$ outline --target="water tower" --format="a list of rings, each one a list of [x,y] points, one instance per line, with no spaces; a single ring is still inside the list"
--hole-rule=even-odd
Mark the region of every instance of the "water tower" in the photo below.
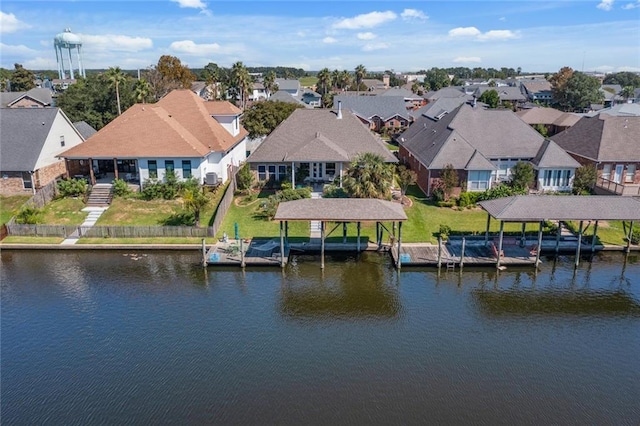
[[[81,50],[82,44],[80,37],[77,35],[72,33],[70,28],[66,28],[63,32],[58,34],[54,39],[54,46],[56,54],[59,78],[61,79],[65,79],[68,71],[70,79],[75,79],[74,72],[74,68],[72,56],[72,50],[76,50],[77,54],[77,61],[78,75],[84,77],[86,76],[82,63],[82,54]],[[68,60],[68,70],[65,66],[65,54]]]

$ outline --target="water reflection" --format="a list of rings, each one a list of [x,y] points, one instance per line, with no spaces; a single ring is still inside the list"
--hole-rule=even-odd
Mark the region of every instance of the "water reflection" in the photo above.
[[[400,311],[400,303],[397,285],[398,280],[397,275],[388,265],[381,256],[365,253],[360,258],[333,256],[322,272],[318,267],[317,258],[299,256],[283,281],[279,306],[282,315],[289,318],[301,318],[310,317],[319,319],[344,318],[396,318]]]

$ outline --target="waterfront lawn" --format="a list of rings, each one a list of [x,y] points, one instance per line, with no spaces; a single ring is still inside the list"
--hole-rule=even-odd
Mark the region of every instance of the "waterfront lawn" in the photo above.
[[[0,242],[0,246],[2,244],[61,244],[64,239],[61,237],[49,237],[27,236],[8,236]]]
[[[53,200],[43,207],[40,223],[52,225],[81,225],[84,221],[88,213],[81,210],[86,206],[82,200],[77,198],[61,198],[59,199]]]
[[[20,208],[30,197],[29,195],[17,195],[13,196],[0,196],[0,223],[5,224],[17,213]]]
[[[232,239],[235,235],[235,224],[238,223],[239,235],[242,239],[263,237],[268,238],[279,237],[280,234],[278,221],[268,221],[261,217],[259,217],[260,205],[271,194],[263,190],[258,197],[258,198],[248,203],[243,203],[243,197],[236,197],[230,207],[226,215],[218,232],[217,238],[222,238],[224,232]],[[310,233],[309,222],[290,222],[288,234],[290,238],[300,238],[308,241]]]
[[[82,238],[78,240],[77,244],[83,245],[84,244],[106,245],[117,244],[119,245],[124,244],[156,244],[160,245],[165,244],[189,244],[200,245],[203,238],[195,237],[153,237],[151,238]],[[217,240],[213,238],[205,238],[206,244],[214,244]]]
[[[626,222],[626,229],[622,221],[600,221],[597,232],[597,239],[601,244],[610,245],[627,245],[625,230],[628,230],[628,222]],[[565,224],[577,234],[579,226],[579,222],[575,221],[569,221]],[[583,232],[585,236],[593,236],[595,222],[592,222],[590,226]],[[582,226],[587,226],[588,222],[584,222]]]

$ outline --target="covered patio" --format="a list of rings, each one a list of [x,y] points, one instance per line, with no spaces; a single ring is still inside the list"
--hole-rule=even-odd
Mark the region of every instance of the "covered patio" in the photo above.
[[[305,199],[280,203],[273,219],[280,222],[280,250],[281,267],[285,265],[284,256],[288,238],[288,221],[320,221],[320,238],[321,268],[324,269],[325,239],[341,226],[344,241],[346,241],[347,223],[357,222],[357,251],[361,251],[360,240],[361,222],[376,222],[376,242],[381,248],[385,229],[397,246],[398,253],[400,253],[402,241],[402,223],[407,220],[402,204],[376,199],[353,199],[322,198],[318,199]],[[391,231],[386,227],[383,222],[392,222]],[[327,232],[327,223],[334,223],[333,228]],[[396,267],[401,268],[399,260]]]
[[[485,237],[485,243],[489,244],[489,225],[492,217],[500,221],[500,228],[497,252],[502,253],[504,238],[504,222],[514,222],[523,223],[523,236],[526,223],[539,222],[539,227],[536,254],[536,265],[539,260],[542,244],[542,233],[545,221],[551,220],[566,221],[579,221],[576,252],[575,265],[578,266],[579,262],[585,221],[594,221],[594,232],[590,249],[594,251],[599,221],[610,220],[630,221],[626,249],[629,250],[634,221],[640,221],[640,200],[629,197],[601,196],[566,196],[544,195],[521,195],[483,201],[477,203],[488,213]],[[560,241],[560,232],[557,232],[555,249],[557,254]],[[497,256],[496,266],[500,268],[501,256]]]

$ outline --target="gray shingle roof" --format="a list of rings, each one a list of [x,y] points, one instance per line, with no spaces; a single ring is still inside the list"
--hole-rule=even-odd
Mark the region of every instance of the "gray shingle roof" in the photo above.
[[[603,112],[597,116],[591,117],[582,117],[576,124],[551,138],[566,151],[592,160],[613,162],[615,161],[636,162],[640,161],[640,116],[612,116]]]
[[[278,91],[271,95],[269,99],[271,101],[280,101],[294,104],[303,106],[310,109],[310,106],[301,100],[296,98],[288,92],[282,90],[278,90]]]
[[[475,94],[479,97],[485,92],[489,90],[494,90],[498,93],[500,101],[509,101],[524,102],[527,98],[521,92],[520,88],[516,87],[479,87]]]
[[[403,97],[391,96],[387,97],[379,96],[350,96],[340,95],[334,97],[334,107],[337,108],[338,102],[342,102],[342,108],[349,110],[361,117],[368,120],[375,116],[379,117],[386,120],[397,115],[409,120],[410,116],[407,110],[405,102]]]
[[[596,196],[552,196],[531,195],[527,196],[515,196],[479,202],[480,206],[496,219],[507,221],[573,220],[640,220],[640,200],[630,197]]]
[[[378,96],[391,97],[402,97],[406,99],[423,99],[422,97],[416,94],[411,91],[404,88],[389,88]]]
[[[0,171],[33,171],[56,116],[60,112],[58,108],[12,108],[3,110],[0,114]]]
[[[319,220],[340,222],[373,221],[406,221],[407,217],[401,204],[377,199],[354,199],[323,198],[319,199],[307,199],[285,202],[279,204],[274,220],[299,220],[303,221],[314,220]]]
[[[51,90],[46,88],[33,88],[28,91],[18,92],[2,92],[0,98],[1,106],[4,108],[24,97],[29,97],[41,103],[45,106],[50,106],[52,102]]]
[[[73,123],[74,126],[85,140],[87,139],[96,133],[97,133],[97,130],[84,121],[81,121]]]
[[[489,160],[476,150],[473,154],[465,167],[465,170],[495,170],[498,168],[489,161]]]
[[[266,162],[319,161],[352,161],[359,153],[370,152],[375,153],[383,156],[387,162],[397,162],[396,158],[386,147],[380,138],[368,130],[357,117],[347,111],[342,112],[342,119],[338,119],[333,111],[327,110],[317,110],[297,109],[274,130],[247,160],[251,163]]]
[[[450,112],[466,102],[466,97],[462,96],[463,97],[447,98],[440,98],[416,110],[410,111],[409,113],[414,119],[422,115],[435,119],[436,117],[444,112]]]
[[[576,160],[554,142],[551,140],[545,140],[540,149],[537,155],[532,162],[538,168],[577,168],[581,166]]]
[[[300,89],[300,84],[299,80],[295,79],[285,79],[279,78],[274,81],[277,85],[279,90],[289,90],[291,91],[296,90],[296,91]]]

